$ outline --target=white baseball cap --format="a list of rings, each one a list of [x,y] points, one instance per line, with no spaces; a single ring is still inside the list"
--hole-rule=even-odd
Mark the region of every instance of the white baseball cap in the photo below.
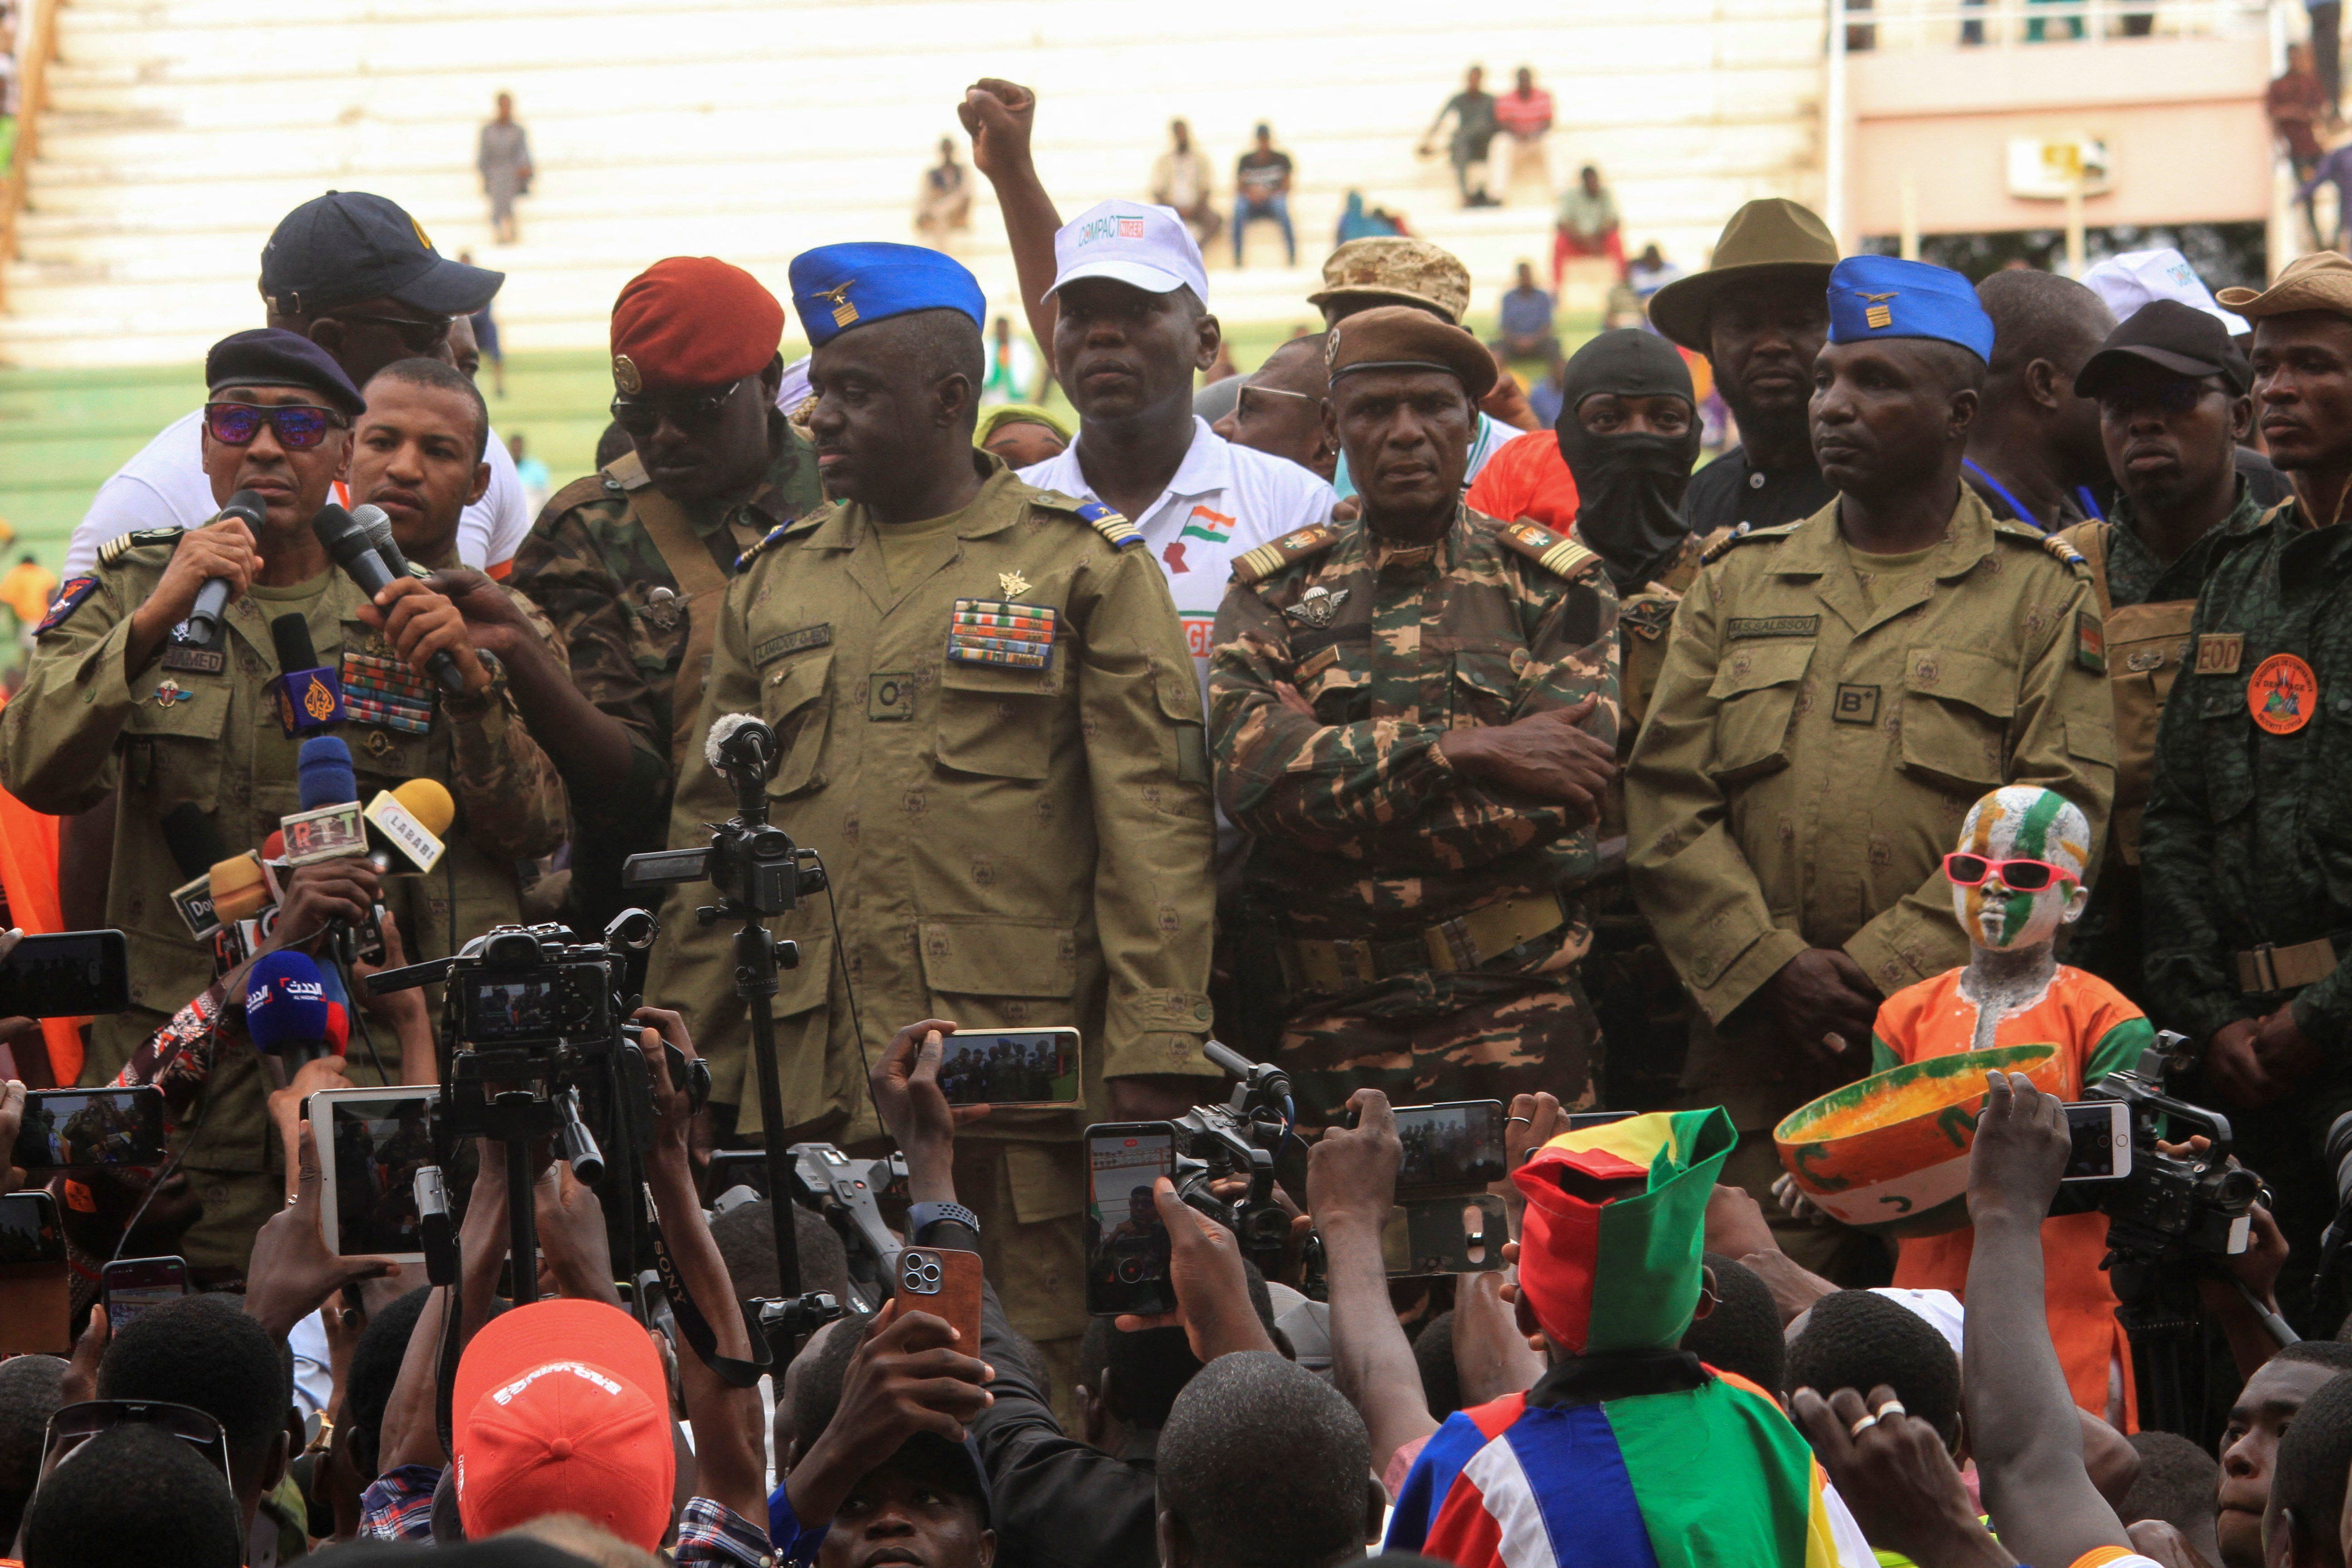
[[[1112,200],[1097,204],[1057,230],[1055,242],[1057,275],[1050,293],[1080,278],[1108,278],[1150,292],[1165,294],[1185,286],[1205,303],[1209,291],[1201,251],[1178,214],[1169,207],[1139,202]]]
[[[1958,1359],[1964,1352],[1965,1309],[1954,1293],[1940,1289],[1882,1287],[1872,1291],[1896,1302],[1928,1322],[1948,1342]]]
[[[2232,337],[2251,331],[2250,322],[2222,308],[2177,248],[2166,247],[2117,254],[2086,269],[2081,281],[2105,300],[2120,322],[2157,300],[2172,300],[2216,318]]]

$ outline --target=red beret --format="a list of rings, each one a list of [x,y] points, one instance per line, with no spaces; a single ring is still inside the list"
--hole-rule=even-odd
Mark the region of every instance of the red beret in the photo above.
[[[614,303],[611,326],[614,380],[621,393],[660,392],[719,386],[761,371],[779,351],[785,311],[778,300],[748,272],[714,258],[675,257],[657,262],[626,284]]]

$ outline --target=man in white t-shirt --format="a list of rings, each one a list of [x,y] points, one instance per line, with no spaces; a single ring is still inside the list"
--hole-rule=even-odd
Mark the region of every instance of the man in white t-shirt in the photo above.
[[[1112,506],[1135,523],[1168,581],[1205,690],[1211,631],[1235,555],[1328,519],[1337,498],[1329,485],[1297,463],[1227,442],[1191,411],[1193,372],[1215,357],[1220,328],[1205,308],[1207,283],[1199,248],[1173,209],[1133,201],[1109,201],[1090,208],[1055,234],[1055,277],[1046,300],[1059,309],[1052,342],[1060,378],[1082,420],[1078,437],[1061,456],[1020,471],[1024,481]]]
[[[262,253],[259,285],[268,325],[307,335],[334,358],[355,384],[363,385],[385,364],[417,354],[449,359],[449,323],[488,305],[505,276],[439,257],[421,226],[398,205],[372,194],[331,192],[295,209],[280,222]],[[69,543],[64,570],[67,579],[93,571],[100,545],[134,529],[201,526],[218,511],[202,466],[200,408],[168,426],[99,489]],[[533,521],[509,454],[493,431],[488,448],[490,488],[462,516],[457,544],[463,562],[502,578]],[[334,499],[350,502],[339,482]]]

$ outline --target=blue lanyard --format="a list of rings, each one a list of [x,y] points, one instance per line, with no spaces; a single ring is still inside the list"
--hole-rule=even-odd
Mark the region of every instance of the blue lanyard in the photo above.
[[[2033,514],[2018,501],[2016,498],[1990,473],[1972,460],[1963,458],[1963,466],[1977,477],[2006,503],[2015,520],[2039,530],[2040,525]]]

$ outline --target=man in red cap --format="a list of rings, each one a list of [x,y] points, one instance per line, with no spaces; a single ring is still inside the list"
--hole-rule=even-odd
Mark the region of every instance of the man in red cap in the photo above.
[[[784,308],[751,273],[713,258],[674,257],[656,263],[622,289],[612,316],[613,419],[630,436],[631,450],[555,494],[517,556],[514,581],[554,623],[569,646],[572,679],[609,723],[589,717],[558,743],[558,757],[578,820],[570,909],[585,928],[601,926],[623,905],[618,869],[628,853],[661,848],[677,759],[699,745],[693,728],[724,592],[743,551],[824,501],[814,452],[776,407]]]

